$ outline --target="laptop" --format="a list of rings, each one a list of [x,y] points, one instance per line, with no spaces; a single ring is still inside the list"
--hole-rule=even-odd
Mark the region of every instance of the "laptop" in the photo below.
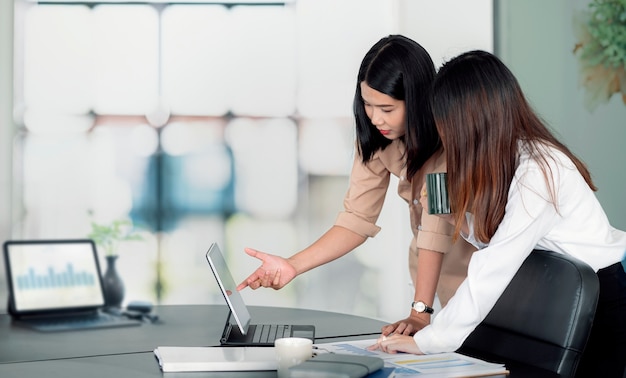
[[[251,324],[251,316],[241,294],[237,291],[235,282],[217,243],[213,243],[206,254],[206,258],[220,289],[229,308],[229,313],[220,341],[221,345],[240,346],[274,346],[274,339],[285,337],[299,337],[308,338],[315,342],[315,327],[310,325],[266,324]]]
[[[4,242],[3,251],[9,294],[8,312],[16,324],[42,331],[59,331],[141,325],[141,321],[105,312],[105,299],[95,243],[89,239],[75,239],[70,240],[12,240]]]

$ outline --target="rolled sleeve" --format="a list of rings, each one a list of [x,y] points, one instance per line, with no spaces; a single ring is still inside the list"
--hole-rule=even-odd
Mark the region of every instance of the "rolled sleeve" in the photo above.
[[[381,159],[381,155],[388,152],[377,152],[369,162],[363,163],[359,154],[356,154],[353,164],[350,180],[349,188],[344,199],[344,211],[340,212],[334,225],[343,227],[365,237],[373,237],[381,230],[376,224],[384,203],[390,180],[390,172],[385,163]]]
[[[416,244],[419,249],[425,249],[442,253],[447,253],[451,249],[453,244],[452,239],[453,228],[451,224],[441,218],[427,214],[423,214],[421,223],[416,238]]]
[[[442,172],[446,172],[445,156],[442,151],[438,151],[429,159],[415,176],[412,186],[411,215],[415,236],[415,244],[418,249],[423,249],[443,253],[448,253],[451,249],[453,245],[452,237],[454,230],[453,226],[448,222],[436,215],[431,215],[423,208],[419,202],[421,190],[425,182],[425,177],[427,173]]]
[[[362,236],[367,237],[374,237],[379,232],[381,228],[377,226],[373,223],[363,219],[359,217],[352,213],[344,212],[340,212],[337,218],[334,225],[346,228]]]

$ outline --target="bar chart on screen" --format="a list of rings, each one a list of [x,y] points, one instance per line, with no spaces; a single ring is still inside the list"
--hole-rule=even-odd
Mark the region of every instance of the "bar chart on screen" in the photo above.
[[[15,302],[15,309],[23,311],[35,311],[43,308],[50,309],[56,309],[70,307],[87,307],[102,304],[104,300],[102,290],[98,258],[93,242],[89,240],[36,240],[32,241],[13,241],[5,243],[5,257],[12,300]]]
[[[50,266],[42,273],[37,273],[34,268],[30,267],[25,273],[16,276],[17,289],[22,290],[32,290],[50,288],[68,287],[77,286],[92,286],[96,283],[94,274],[86,271],[75,271],[73,263],[67,263],[64,271],[56,271],[54,267]]]

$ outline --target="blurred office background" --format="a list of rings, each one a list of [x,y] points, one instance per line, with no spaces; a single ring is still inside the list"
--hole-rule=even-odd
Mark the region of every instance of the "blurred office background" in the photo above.
[[[437,66],[462,51],[476,48],[495,52],[512,68],[536,109],[589,165],[600,188],[598,195],[615,227],[626,229],[626,181],[622,164],[626,159],[626,107],[619,94],[590,105],[589,93],[580,85],[579,60],[573,49],[579,41],[576,19],[591,1],[407,0],[341,0],[239,1],[53,1],[7,0],[0,2],[0,233],[1,239],[82,238],[90,232],[90,223],[131,218],[144,240],[122,243],[117,264],[126,286],[126,300],[141,299],[163,304],[223,303],[203,255],[212,242],[220,243],[237,281],[242,280],[259,265],[242,251],[247,246],[287,257],[315,240],[332,225],[342,206],[353,156],[354,130],[351,108],[360,60],[373,43],[385,35],[399,33],[419,41],[431,54]],[[244,297],[249,304],[310,308],[356,314],[391,321],[406,316],[412,295],[406,261],[410,234],[406,205],[397,198],[394,180],[379,224],[383,231],[353,253],[299,277],[283,290],[244,290]],[[4,271],[0,270],[0,303],[6,303]]]

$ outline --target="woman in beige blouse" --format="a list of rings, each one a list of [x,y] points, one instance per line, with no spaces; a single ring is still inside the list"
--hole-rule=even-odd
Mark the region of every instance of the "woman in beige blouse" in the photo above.
[[[442,305],[451,297],[466,274],[468,260],[474,248],[461,239],[453,245],[451,237],[453,231],[449,223],[422,210],[419,198],[426,173],[445,171],[445,158],[431,114],[426,104],[427,93],[435,75],[434,65],[428,53],[415,41],[400,35],[391,35],[380,40],[366,53],[359,70],[354,103],[357,136],[355,157],[348,191],[344,199],[344,210],[338,216],[334,225],[314,243],[287,259],[248,248],[246,253],[261,260],[263,264],[239,285],[237,289],[267,287],[280,289],[300,274],[345,255],[379,232],[376,222],[380,214],[392,174],[399,178],[398,193],[408,204],[412,229],[414,236],[409,249],[409,268],[415,288],[414,302],[417,306],[407,303],[408,317],[384,328],[384,332],[412,334],[429,323],[436,292]]]

